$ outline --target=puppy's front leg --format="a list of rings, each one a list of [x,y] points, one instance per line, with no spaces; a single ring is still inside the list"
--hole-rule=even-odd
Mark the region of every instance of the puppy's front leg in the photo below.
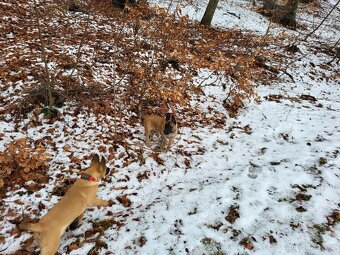
[[[99,199],[100,198],[95,198],[92,202],[91,206],[108,206],[109,204],[109,200]]]
[[[159,134],[159,146],[162,151],[166,146],[167,141],[166,137],[162,134]]]
[[[145,132],[146,144],[149,148],[150,147],[151,133],[152,132],[146,132],[148,131]]]
[[[171,147],[172,143],[173,144],[175,137],[174,136],[169,138],[166,150],[168,151]]]

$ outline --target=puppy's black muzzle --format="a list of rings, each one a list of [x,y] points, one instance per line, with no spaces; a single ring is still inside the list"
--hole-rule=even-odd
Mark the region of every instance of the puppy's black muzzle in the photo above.
[[[172,126],[170,124],[166,124],[164,130],[164,134],[167,135],[173,132]]]

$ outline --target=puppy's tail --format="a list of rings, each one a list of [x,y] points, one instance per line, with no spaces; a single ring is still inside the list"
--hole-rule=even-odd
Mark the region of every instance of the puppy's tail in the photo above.
[[[42,232],[42,229],[41,224],[37,223],[20,223],[22,224],[18,224],[20,225],[18,226],[20,230],[26,230],[34,232]]]

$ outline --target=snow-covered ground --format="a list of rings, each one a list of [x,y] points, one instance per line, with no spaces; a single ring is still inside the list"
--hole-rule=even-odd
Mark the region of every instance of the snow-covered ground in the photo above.
[[[124,127],[134,135],[127,139],[130,154],[120,145],[115,159],[108,162],[113,173],[102,182],[98,197],[116,200],[117,196],[127,195],[132,203],[128,208],[117,202],[109,207],[88,210],[81,226],[76,230],[63,235],[59,252],[63,254],[85,254],[96,245],[100,246],[99,254],[262,254],[338,254],[340,247],[340,224],[330,224],[331,214],[339,221],[340,197],[340,85],[336,75],[340,65],[334,63],[326,65],[333,57],[317,51],[307,43],[294,58],[300,60],[290,64],[287,71],[295,81],[282,72],[282,80],[266,85],[259,84],[257,89],[261,99],[259,105],[251,101],[236,118],[228,118],[226,110],[222,106],[225,92],[221,87],[205,86],[209,80],[202,84],[205,94],[192,99],[191,105],[216,119],[227,119],[223,127],[215,127],[215,123],[184,125],[187,120],[183,112],[177,120],[183,123],[176,143],[169,152],[156,154],[145,148],[143,130],[140,124]],[[17,132],[15,126],[0,122],[0,133],[4,134],[0,146],[1,151],[8,141],[24,136],[37,139],[51,134],[50,130],[54,128],[53,139],[61,153],[55,153],[49,171],[51,177],[48,186],[32,194],[21,188],[2,201],[1,213],[6,216],[0,227],[0,232],[5,241],[0,244],[0,253],[13,255],[32,234],[12,232],[16,226],[9,221],[21,215],[22,207],[29,218],[40,218],[60,198],[52,193],[57,183],[69,178],[77,178],[78,169],[70,169],[69,155],[80,158],[95,152],[107,157],[108,153],[103,151],[100,146],[108,148],[116,145],[110,143],[110,134],[115,124],[114,117],[83,114],[74,119],[65,112],[65,121],[37,127],[28,128],[26,133]],[[236,26],[264,33],[268,25],[267,20],[250,9],[251,1],[222,1],[215,18],[217,25],[227,27]],[[181,13],[195,19],[202,16],[202,9],[187,7]],[[227,12],[239,13],[244,19],[239,19]],[[337,40],[332,34],[326,33],[325,37]],[[72,147],[67,153],[63,148],[68,144]],[[102,226],[101,230],[92,230],[98,225]],[[89,161],[80,163],[85,168]],[[74,242],[73,251],[67,251]],[[19,214],[8,214],[13,211]]]
[[[253,8],[252,1],[248,0],[237,1],[233,0],[221,0],[216,9],[212,23],[214,26],[218,26],[226,28],[240,28],[260,33],[265,33],[269,23],[270,23],[266,18],[250,9]],[[191,19],[195,20],[200,21],[204,13],[205,9],[207,5],[207,1],[202,1],[198,0],[188,1],[191,3],[183,6],[183,1],[163,1],[151,0],[150,2],[161,6],[165,8],[169,8],[171,10],[175,10],[178,5],[183,7],[181,9],[181,15],[188,15]]]

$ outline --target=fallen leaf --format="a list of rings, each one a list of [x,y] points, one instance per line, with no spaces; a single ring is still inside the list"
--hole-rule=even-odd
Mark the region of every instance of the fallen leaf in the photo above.
[[[4,186],[4,182],[2,178],[0,178],[0,189]]]
[[[302,206],[300,206],[295,209],[299,212],[306,212],[307,210]]]
[[[251,238],[245,237],[247,238],[244,238],[238,243],[242,245],[247,249],[251,250],[253,249],[253,245],[250,239]]]
[[[269,242],[272,244],[277,243],[277,240],[271,235],[269,235]]]
[[[158,153],[151,153],[150,156],[151,157],[159,164],[162,165],[164,165],[164,160],[160,158]]]
[[[238,210],[239,207],[237,206],[231,205],[233,206],[230,206],[228,215],[224,218],[230,223],[233,224],[236,220],[236,219],[240,217]]]
[[[71,243],[68,247],[68,252],[70,252],[79,248],[79,244],[78,246],[77,242],[75,242]]]
[[[122,195],[124,196],[117,196],[116,199],[125,207],[129,207],[131,205],[131,201],[127,198],[127,195]]]
[[[63,149],[67,152],[69,152],[71,150],[71,146],[70,145],[67,145],[63,146]]]
[[[312,196],[307,194],[300,193],[296,195],[296,200],[300,201],[304,200],[302,201],[308,201],[310,200]]]

